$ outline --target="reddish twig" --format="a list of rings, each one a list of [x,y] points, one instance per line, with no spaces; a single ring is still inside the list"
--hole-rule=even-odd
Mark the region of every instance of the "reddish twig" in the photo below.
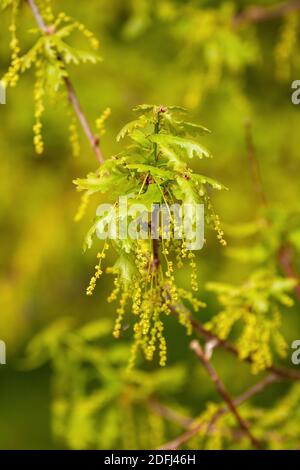
[[[101,164],[105,161],[100,147],[100,142],[98,137],[94,135],[92,131],[88,121],[81,107],[73,86],[69,77],[65,77],[64,80],[66,88],[68,93],[68,97],[71,104],[85,134],[94,152],[99,163]],[[40,12],[38,7],[35,2],[35,0],[27,0],[29,7],[30,7],[37,24],[39,28],[43,33],[47,35],[51,34],[55,34],[52,28],[45,23]]]
[[[297,283],[294,289],[298,299],[300,300],[300,282],[299,277],[293,265],[293,255],[292,248],[288,246],[283,246],[279,251],[278,257],[280,265],[285,274],[289,277],[294,279],[298,282]]]
[[[192,424],[194,420],[192,418],[184,416],[175,410],[168,406],[162,404],[157,401],[153,399],[149,401],[149,408],[160,416],[172,422],[177,424],[183,428],[188,429]]]
[[[185,309],[187,313],[189,313],[189,318],[194,332],[199,335],[207,341],[214,341],[214,347],[221,347],[235,356],[239,357],[238,350],[229,342],[220,338],[215,334],[206,328],[199,320],[195,319],[181,303],[180,306],[180,310]],[[300,380],[300,373],[291,369],[281,368],[274,366],[269,366],[266,370],[273,373],[278,376],[286,379],[296,381]],[[171,312],[176,316],[178,316],[178,313],[175,307],[169,306]],[[246,362],[252,364],[253,362],[252,357],[248,357],[242,360]]]
[[[235,417],[240,427],[245,433],[248,437],[253,446],[257,449],[261,449],[262,448],[261,444],[253,435],[247,422],[243,418],[238,411],[236,406],[234,402],[231,398],[229,393],[225,385],[219,376],[217,372],[208,358],[204,353],[199,341],[193,340],[190,345],[191,350],[196,354],[203,364],[216,388],[216,389],[225,402],[227,404],[228,408]]]
[[[104,158],[100,148],[100,144],[99,137],[93,134],[89,124],[84,113],[83,112],[79,102],[72,84],[69,77],[64,77],[65,84],[68,92],[68,98],[72,105],[81,125],[84,132],[87,137],[99,163],[101,164],[104,162]]]
[[[153,257],[152,264],[153,270],[157,270],[158,269],[160,265],[159,248],[159,241],[155,239],[153,239],[152,242],[152,253]]]
[[[267,7],[252,6],[237,14],[233,19],[233,27],[237,28],[243,24],[248,23],[258,23],[273,20],[293,12],[300,10],[300,0],[292,0],[292,1],[280,3],[278,5]]]
[[[257,383],[235,399],[233,401],[235,408],[239,406],[246,401],[247,401],[263,391],[270,385],[283,379],[274,374],[270,374],[261,381]],[[193,426],[189,426],[186,432],[179,436],[175,439],[161,446],[161,449],[168,450],[175,450],[177,449],[192,438],[199,433],[202,428],[204,427],[205,423],[200,423]],[[217,410],[212,417],[209,425],[210,429],[210,432],[212,432],[212,426],[224,415],[229,412],[228,406],[224,406]]]
[[[217,342],[217,346],[221,347],[237,357],[239,357],[239,354],[236,348],[229,342],[221,339],[216,335],[204,327],[201,322],[197,320],[190,316],[190,320],[194,331],[206,340],[214,340]],[[274,366],[269,366],[266,370],[275,374],[279,377],[287,379],[296,381],[300,380],[300,373],[291,369],[281,368]],[[245,361],[251,364],[253,362],[251,357],[246,357]]]

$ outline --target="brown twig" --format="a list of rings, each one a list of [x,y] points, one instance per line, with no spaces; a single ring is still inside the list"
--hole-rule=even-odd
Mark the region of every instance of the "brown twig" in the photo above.
[[[153,269],[156,270],[158,269],[160,264],[159,251],[159,241],[155,239],[153,239],[152,242],[152,248],[153,262],[152,260]]]
[[[258,23],[273,20],[293,12],[300,10],[300,0],[292,0],[292,1],[280,3],[278,5],[267,7],[252,6],[237,14],[233,19],[233,27],[237,28],[246,23]]]
[[[149,408],[160,416],[170,421],[179,425],[183,428],[187,429],[191,426],[194,421],[192,418],[184,416],[180,413],[168,406],[164,405],[153,399],[149,401]]]
[[[193,340],[190,345],[191,349],[201,361],[208,373],[218,392],[225,402],[227,404],[228,408],[235,417],[240,427],[245,433],[248,437],[253,446],[257,449],[261,449],[262,447],[261,443],[254,437],[247,422],[243,418],[238,411],[236,406],[234,402],[231,398],[229,393],[225,385],[219,376],[208,357],[204,353],[202,348],[198,340]]]
[[[282,269],[287,276],[296,280],[297,282],[296,286],[294,288],[296,294],[298,299],[300,300],[300,283],[299,276],[295,269],[293,265],[293,254],[292,249],[291,247],[287,245],[288,246],[282,246],[280,250],[279,251],[278,258]]]
[[[153,259],[152,264],[153,270],[157,271],[160,265],[159,248],[159,240],[154,238],[152,240],[152,253]],[[157,119],[154,125],[154,132],[155,134],[159,134],[160,130],[160,113],[165,111],[162,107],[161,110],[158,111],[157,115]],[[155,161],[159,160],[158,159],[158,147],[156,143],[154,145],[154,151]]]
[[[73,86],[69,77],[65,77],[64,80],[65,84],[68,94],[68,98],[71,104],[85,134],[96,156],[98,162],[101,164],[105,161],[100,147],[100,142],[98,137],[94,135],[92,131],[88,121],[81,107]],[[35,0],[27,0],[29,7],[30,7],[37,24],[39,28],[43,33],[47,35],[51,34],[55,34],[52,27],[49,26],[45,23],[37,5],[36,6]]]
[[[270,385],[283,379],[274,374],[270,374],[261,381],[257,383],[233,400],[235,407],[239,406],[246,401],[247,401],[263,391]],[[168,450],[175,450],[177,449],[196,435],[197,435],[204,426],[204,423],[200,423],[193,426],[189,426],[185,432],[173,440],[161,446],[161,449]],[[212,431],[212,427],[216,424],[217,420],[221,418],[224,415],[229,412],[228,406],[224,406],[219,408],[212,417],[210,423],[210,432]]]
[[[182,304],[179,305],[180,310],[185,310],[189,316],[190,321],[194,332],[200,336],[207,341],[214,341],[214,347],[221,347],[235,356],[239,358],[239,353],[237,349],[229,342],[220,338],[215,334],[209,330],[198,320],[194,318],[192,314],[190,314],[187,308]],[[272,365],[266,369],[266,370],[275,374],[280,377],[290,380],[296,381],[300,380],[300,373],[291,369],[281,368]],[[170,305],[169,307],[171,312],[176,316],[178,316],[178,311],[174,306]],[[252,357],[248,357],[243,361],[251,364],[253,363]]]
[[[221,347],[237,357],[239,357],[239,354],[236,348],[229,342],[221,339],[216,335],[204,327],[201,322],[197,320],[190,316],[190,320],[194,331],[206,340],[214,340],[217,342],[217,346]],[[300,373],[291,369],[281,368],[274,366],[269,366],[266,370],[275,374],[279,377],[287,379],[296,381],[300,380]],[[251,357],[246,357],[245,362],[251,363],[253,362]]]

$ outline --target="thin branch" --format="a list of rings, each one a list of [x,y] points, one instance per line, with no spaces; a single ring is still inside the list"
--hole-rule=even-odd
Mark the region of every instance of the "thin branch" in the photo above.
[[[234,402],[231,398],[229,393],[225,385],[219,376],[217,372],[208,358],[204,353],[199,341],[193,340],[190,345],[191,349],[201,361],[208,373],[218,392],[225,402],[227,404],[228,408],[235,417],[240,427],[245,433],[248,437],[253,446],[257,449],[261,449],[262,447],[261,443],[254,437],[247,422],[243,418],[238,411]]]
[[[271,373],[262,380],[251,387],[242,394],[237,397],[234,401],[235,405],[238,406],[247,401],[257,394],[260,393],[266,389],[269,385],[282,381],[283,379],[282,377],[278,377],[275,373]]]
[[[181,304],[179,306],[181,310],[185,309],[188,315],[194,332],[199,335],[207,341],[213,341],[214,347],[221,347],[235,356],[239,358],[239,353],[237,349],[229,342],[220,338],[205,327],[199,320],[195,319],[191,313],[187,310],[188,309]],[[280,368],[272,365],[266,369],[266,370],[275,374],[280,377],[290,380],[296,381],[300,380],[300,373],[291,369],[284,368]],[[178,316],[177,310],[174,306],[170,305],[169,307],[171,312],[176,316]],[[242,361],[252,364],[253,362],[252,357],[247,357]]]
[[[190,314],[190,320],[194,331],[202,337],[207,340],[214,340],[217,342],[217,346],[221,347],[237,357],[239,357],[239,354],[236,348],[229,342],[221,339],[216,335],[204,327],[201,322],[195,319]],[[287,379],[296,381],[300,380],[300,373],[291,369],[281,368],[274,366],[269,366],[266,370],[275,374],[279,377]],[[251,364],[253,361],[251,357],[247,357],[244,361]]]
[[[299,276],[295,269],[293,265],[293,255],[292,248],[289,246],[283,246],[279,251],[278,257],[279,261],[280,264],[284,272],[287,276],[296,280],[297,282],[296,286],[294,288],[296,294],[298,299],[300,300],[300,283]]]
[[[65,84],[68,92],[68,98],[72,105],[82,127],[84,132],[86,135],[94,152],[99,163],[101,164],[104,162],[104,158],[100,148],[100,144],[99,137],[93,134],[89,124],[84,113],[83,112],[79,102],[72,84],[69,77],[64,77]]]
[[[170,421],[179,425],[183,428],[187,429],[191,426],[194,421],[192,418],[184,416],[180,413],[168,406],[162,404],[157,401],[153,399],[149,401],[149,408],[160,416]]]
[[[237,28],[246,23],[258,23],[273,20],[277,18],[281,17],[293,12],[300,10],[300,0],[292,0],[292,1],[280,3],[278,5],[267,7],[252,6],[237,14],[233,19],[233,27]]]
[[[279,382],[283,379],[274,374],[270,374],[261,381],[257,383],[233,400],[234,405],[237,407],[246,401],[247,401],[263,391],[270,385],[277,382]],[[204,423],[200,423],[192,427],[189,427],[186,432],[179,436],[175,439],[163,445],[160,449],[169,450],[175,450],[177,449],[196,435],[197,435],[204,426]],[[228,406],[223,406],[216,411],[211,420],[210,426],[215,425],[218,420],[227,413],[229,412]]]
[[[43,19],[38,7],[35,2],[34,0],[27,0],[30,7],[37,23],[39,27],[45,34],[49,34],[49,30]]]
[[[65,77],[64,80],[65,84],[68,94],[68,98],[70,102],[86,136],[94,152],[99,163],[101,164],[105,161],[100,147],[100,142],[98,137],[94,135],[92,131],[88,121],[81,107],[73,86],[69,77]],[[37,24],[41,31],[46,35],[55,34],[52,27],[47,25],[44,21],[38,7],[35,2],[35,0],[27,0],[29,7],[30,7]]]
[[[153,269],[156,270],[158,269],[160,265],[159,250],[159,241],[155,239],[153,239],[152,242],[152,246],[153,262],[152,260]]]

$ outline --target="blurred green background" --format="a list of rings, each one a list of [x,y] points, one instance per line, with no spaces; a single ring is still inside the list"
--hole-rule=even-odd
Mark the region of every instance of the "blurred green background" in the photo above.
[[[256,217],[258,210],[250,174],[245,143],[245,122],[250,121],[266,194],[269,202],[284,208],[297,207],[299,192],[299,118],[300,108],[291,104],[291,81],[300,78],[298,13],[257,24],[249,23],[231,30],[229,19],[249,5],[267,6],[279,3],[275,1],[231,1],[130,0],[93,0],[83,2],[53,0],[54,12],[63,11],[83,22],[100,40],[100,53],[104,60],[101,64],[70,67],[69,71],[83,106],[92,123],[109,106],[112,110],[102,142],[104,155],[112,155],[122,147],[114,139],[120,128],[132,118],[131,108],[140,103],[174,104],[186,106],[191,111],[191,119],[208,127],[213,133],[203,140],[214,156],[213,161],[196,163],[194,168],[219,180],[231,190],[214,195],[214,203],[225,226],[250,221]],[[68,106],[60,99],[48,102],[44,120],[45,154],[39,157],[34,154],[32,142],[33,108],[33,74],[28,72],[21,80],[17,88],[8,90],[6,106],[0,106],[0,168],[1,174],[0,197],[1,242],[0,315],[0,338],[7,343],[7,366],[0,366],[0,448],[62,448],[65,444],[53,439],[50,427],[51,380],[52,372],[48,366],[29,372],[22,371],[20,361],[26,344],[38,331],[57,318],[70,315],[79,326],[93,319],[112,316],[115,308],[105,302],[111,287],[111,278],[102,278],[93,297],[85,297],[85,290],[93,270],[96,248],[83,255],[82,242],[99,200],[95,201],[81,222],[75,224],[74,219],[79,202],[72,180],[96,169],[98,163],[81,133],[81,157],[72,157],[68,137]],[[215,280],[238,282],[244,279],[251,267],[238,263],[228,257],[225,249],[218,245],[213,234],[207,235],[208,245],[199,255],[200,299],[209,300],[208,294],[203,291],[205,282]],[[188,350],[188,341],[174,320],[168,318],[169,364],[185,361],[192,367],[195,363]],[[215,391],[200,368],[187,385],[190,413],[199,411],[199,404],[215,397]],[[238,365],[218,352],[215,357],[225,379],[237,394],[250,380],[246,366]],[[9,63],[9,14],[4,11],[1,15],[0,44],[0,76],[6,71]],[[18,23],[23,52],[34,42],[28,30],[35,25],[30,11],[24,1]],[[294,339],[300,325],[296,308],[289,312],[285,327],[287,338]],[[211,301],[210,310],[203,313],[203,319],[208,319],[217,306]],[[81,48],[88,47],[81,38],[74,35],[74,44],[82,41]],[[179,281],[188,287],[188,277],[183,273]],[[272,392],[274,397],[282,388],[278,385]],[[228,237],[228,245],[236,243]],[[270,397],[267,393],[264,398],[267,403]]]

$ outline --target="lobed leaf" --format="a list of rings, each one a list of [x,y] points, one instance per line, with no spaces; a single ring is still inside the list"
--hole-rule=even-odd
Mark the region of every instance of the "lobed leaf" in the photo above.
[[[195,156],[197,156],[200,158],[207,157],[205,158],[210,158],[211,156],[210,152],[203,146],[197,142],[192,140],[171,135],[167,134],[155,134],[149,137],[152,142],[156,143],[160,146],[162,146],[166,149],[172,150],[175,147],[182,149],[187,157],[191,159]]]

